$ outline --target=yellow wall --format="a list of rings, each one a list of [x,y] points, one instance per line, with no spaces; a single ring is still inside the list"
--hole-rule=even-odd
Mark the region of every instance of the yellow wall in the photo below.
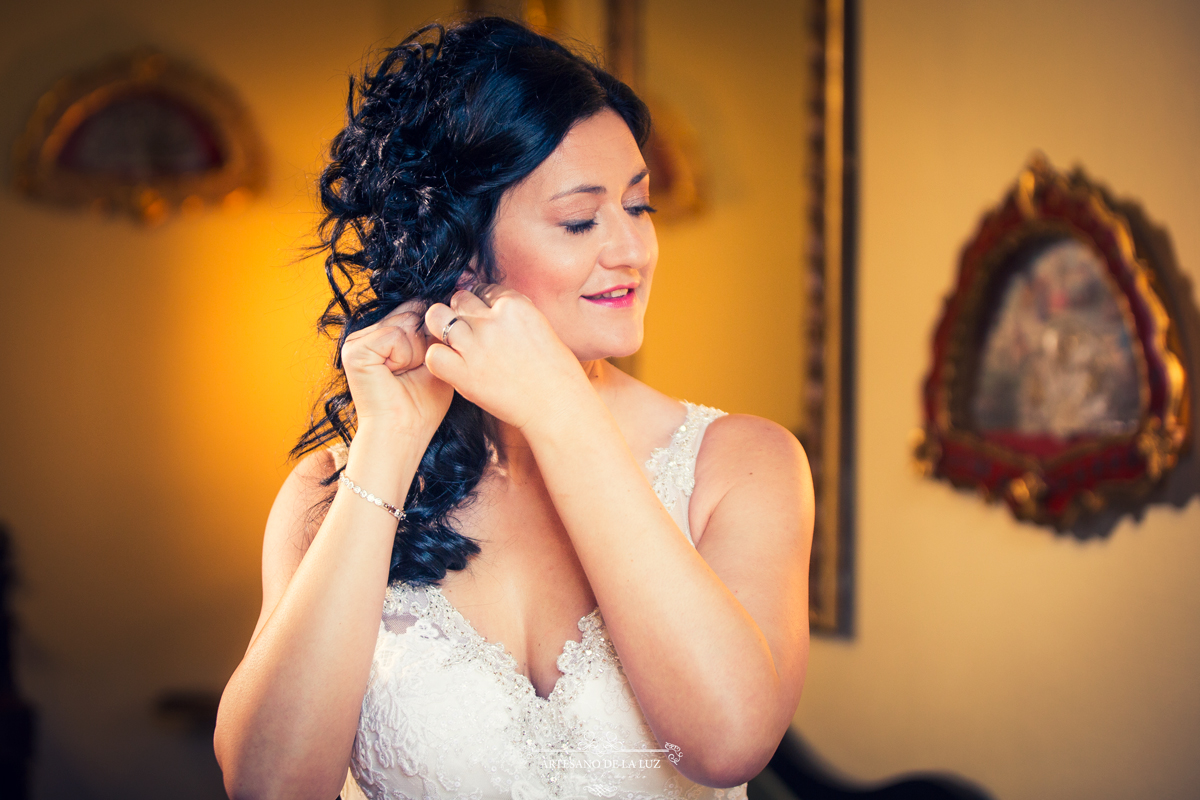
[[[1001,799],[1195,798],[1200,779],[1200,581],[1200,503],[1150,509],[1141,523],[1126,519],[1106,540],[1081,542],[1013,522],[1005,510],[914,475],[908,465],[908,433],[919,423],[918,382],[927,366],[929,337],[954,273],[958,249],[1036,147],[1062,168],[1079,162],[1123,196],[1136,198],[1171,234],[1179,262],[1195,283],[1200,277],[1200,7],[1188,2],[983,2],[867,0],[863,15],[862,198],[859,396],[858,636],[851,642],[817,640],[797,726],[823,756],[851,776],[870,780],[913,769],[951,769],[977,781]]]
[[[803,116],[809,88],[808,63],[803,38],[808,3],[789,0],[697,4],[688,0],[652,0],[646,3],[645,80],[647,95],[665,98],[696,130],[701,167],[706,171],[707,212],[693,220],[659,228],[661,255],[647,322],[646,344],[639,355],[639,376],[663,392],[736,412],[764,415],[794,430],[801,426],[802,322],[806,196],[803,190],[806,136]]]

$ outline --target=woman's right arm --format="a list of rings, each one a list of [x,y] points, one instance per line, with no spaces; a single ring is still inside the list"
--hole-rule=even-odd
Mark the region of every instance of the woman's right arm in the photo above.
[[[386,511],[345,490],[339,490],[314,535],[312,512],[329,490],[320,483],[335,471],[330,453],[310,455],[290,474],[271,509],[264,538],[262,611],[248,650],[225,689],[219,709],[214,744],[229,796],[234,800],[268,798],[332,800],[344,782],[378,632],[397,521]],[[426,346],[415,319],[401,310],[349,340],[341,352],[359,421],[344,473],[362,487],[401,507],[423,453],[448,407],[453,391],[422,367]]]

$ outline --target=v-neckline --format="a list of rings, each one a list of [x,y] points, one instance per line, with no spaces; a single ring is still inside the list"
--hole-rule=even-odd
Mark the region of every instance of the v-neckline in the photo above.
[[[424,588],[437,598],[456,621],[460,624],[467,635],[483,646],[491,648],[500,655],[509,668],[511,675],[529,689],[534,700],[549,704],[563,695],[559,690],[567,674],[558,667],[558,663],[573,645],[583,646],[587,637],[585,622],[595,615],[603,626],[600,608],[598,604],[575,623],[581,635],[579,640],[569,639],[562,644],[554,663],[560,673],[547,696],[540,695],[531,678],[519,669],[519,662],[503,642],[490,640],[481,634],[470,621],[444,594],[439,585],[431,584]],[[658,464],[661,471],[661,455],[677,448],[679,442],[686,433],[697,407],[691,403],[684,401],[685,415],[683,422],[674,429],[667,444],[653,449],[644,464],[650,475],[652,486],[656,483],[657,472],[654,467]]]
[[[481,634],[469,620],[444,594],[438,586],[430,585],[423,588],[440,601],[456,622],[460,624],[467,635],[483,646],[491,648],[501,655],[513,676],[521,681],[523,686],[528,687],[534,699],[548,704],[561,695],[560,688],[566,673],[559,669],[560,674],[546,696],[539,695],[530,677],[519,669],[519,662],[503,642],[490,640]],[[581,635],[579,640],[567,639],[563,644],[555,660],[556,666],[572,645],[585,646],[587,635],[585,624],[589,618],[596,617],[603,624],[598,604],[593,609],[578,620],[575,624]]]

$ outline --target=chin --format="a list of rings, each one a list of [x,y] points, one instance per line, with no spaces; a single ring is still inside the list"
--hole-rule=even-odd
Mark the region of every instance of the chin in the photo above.
[[[592,342],[587,346],[579,348],[572,348],[577,358],[581,361],[589,361],[608,358],[620,358],[630,356],[637,352],[642,344],[641,330],[635,335],[624,337],[615,337],[603,342]]]

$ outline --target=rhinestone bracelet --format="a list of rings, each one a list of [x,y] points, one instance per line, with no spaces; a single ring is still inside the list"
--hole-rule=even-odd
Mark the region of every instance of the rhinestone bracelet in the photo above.
[[[406,517],[405,512],[374,495],[369,493],[349,479],[344,472],[339,477],[339,484],[344,485],[356,494],[365,499],[369,502],[386,510],[399,521],[403,521]]]

